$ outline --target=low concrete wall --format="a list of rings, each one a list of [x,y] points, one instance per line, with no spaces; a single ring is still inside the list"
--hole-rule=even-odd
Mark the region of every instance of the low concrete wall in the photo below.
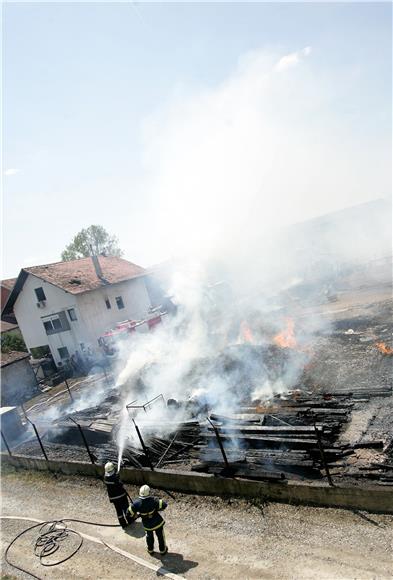
[[[121,470],[121,477],[124,482],[137,485],[148,484],[155,488],[164,489],[186,493],[210,495],[233,495],[249,498],[255,498],[286,503],[309,505],[324,507],[337,507],[347,509],[359,509],[377,513],[388,513],[393,514],[393,487],[366,486],[358,487],[340,484],[331,487],[326,483],[282,482],[268,482],[231,478],[223,478],[208,474],[172,471],[159,469],[155,470],[127,468]],[[3,453],[1,457],[3,465],[11,465],[17,468],[54,472],[69,475],[77,474],[96,477],[103,477],[103,466],[71,461],[66,462],[51,460],[47,463],[44,459],[18,455],[9,456]]]

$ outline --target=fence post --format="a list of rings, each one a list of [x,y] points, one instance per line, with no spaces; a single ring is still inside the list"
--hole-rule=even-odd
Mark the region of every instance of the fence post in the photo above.
[[[326,459],[324,451],[320,432],[315,423],[314,422],[314,426],[317,438],[318,445],[321,457],[322,463],[323,463],[327,478],[330,486],[334,486]]]
[[[212,422],[208,416],[207,419],[211,425],[215,434],[218,443],[221,451],[226,468],[229,469],[230,467],[224,448],[219,432],[217,428]]]
[[[136,424],[134,419],[132,419],[140,442],[145,455],[147,460],[148,464],[152,471],[154,471],[154,468],[152,464],[148,450],[145,444],[140,431],[137,425]]]
[[[94,466],[95,464],[95,463],[93,455],[90,450],[85,436],[83,432],[82,428],[73,418],[69,417],[70,420],[77,426],[82,438],[83,442],[85,446],[91,462]]]
[[[42,452],[46,461],[49,462],[48,457],[46,453],[37,429],[34,423],[26,416],[27,421],[32,425],[34,430]]]
[[[12,454],[7,442],[7,441],[4,435],[2,429],[1,431],[1,435],[8,452],[11,457],[12,455]]]

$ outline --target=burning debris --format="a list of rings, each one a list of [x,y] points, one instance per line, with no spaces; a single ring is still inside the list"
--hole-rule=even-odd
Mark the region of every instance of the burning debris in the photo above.
[[[81,429],[95,461],[104,464],[109,460],[119,467],[185,469],[219,475],[273,480],[294,479],[313,480],[352,477],[358,481],[367,476],[387,484],[391,476],[392,448],[388,446],[393,429],[388,414],[369,441],[362,432],[352,439],[346,435],[366,405],[377,405],[382,396],[390,404],[392,392],[390,356],[393,351],[387,345],[392,329],[388,323],[391,302],[366,306],[363,313],[327,321],[313,310],[298,309],[290,317],[288,306],[278,309],[274,306],[262,313],[236,306],[230,317],[224,307],[211,316],[211,302],[200,304],[200,295],[192,294],[186,307],[179,307],[176,316],[168,318],[151,333],[132,336],[132,348],[118,347],[126,362],[114,384],[103,386],[93,395],[74,401],[55,416],[48,415],[44,439],[49,454],[58,452],[75,457],[78,448],[86,461],[86,451],[81,442]],[[365,433],[377,416],[384,416],[376,411],[364,428]],[[366,448],[369,455],[366,463],[362,463]]]
[[[393,348],[390,347],[385,344],[386,343],[381,342],[377,342],[376,345],[376,346],[378,349],[382,354],[392,356],[393,354]]]
[[[282,348],[292,348],[292,349],[296,348],[297,344],[294,332],[294,323],[293,319],[286,319],[287,328],[274,337],[275,344]]]

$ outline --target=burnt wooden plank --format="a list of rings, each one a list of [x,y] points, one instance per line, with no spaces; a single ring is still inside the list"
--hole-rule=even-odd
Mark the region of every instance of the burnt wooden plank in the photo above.
[[[369,440],[361,442],[353,444],[353,448],[366,448],[383,449],[385,443],[381,440]]]
[[[243,441],[250,444],[257,444],[275,447],[285,446],[302,447],[313,447],[317,445],[317,439],[308,439],[276,437],[249,435],[237,435],[234,437],[224,433],[220,436],[227,442],[239,441],[239,442]],[[214,443],[216,439],[214,433],[206,433],[202,436],[212,443]]]
[[[314,426],[257,426],[227,425],[219,426],[220,432],[229,432],[227,433],[237,432],[250,433],[283,434],[298,435],[296,434],[309,435],[315,435],[315,430]],[[210,431],[213,429],[209,426],[208,429]]]
[[[262,423],[264,418],[264,414],[260,414],[252,413],[248,414],[244,413],[228,415],[224,415],[213,413],[210,414],[210,419],[214,421],[224,422],[233,422],[238,423],[236,422],[253,423]]]
[[[291,459],[282,459],[278,457],[274,458],[270,457],[250,457],[246,456],[247,463],[254,464],[267,464],[287,466],[310,467],[310,468],[314,466],[314,462],[310,459],[303,459],[299,460]]]
[[[255,479],[264,479],[280,481],[280,480],[285,479],[285,473],[278,471],[272,471],[260,468],[258,466],[244,465],[241,466],[235,465],[236,466],[230,465],[233,470],[233,474],[237,477],[243,477]],[[223,464],[218,466],[214,465],[207,468],[207,472],[219,475],[223,472]]]

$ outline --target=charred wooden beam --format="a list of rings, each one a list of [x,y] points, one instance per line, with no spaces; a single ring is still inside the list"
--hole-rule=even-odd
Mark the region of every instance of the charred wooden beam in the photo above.
[[[229,425],[223,424],[225,425],[220,425],[220,429],[221,433],[234,433],[259,434],[290,435],[294,436],[301,435],[306,435],[315,436],[315,432],[314,427],[310,426],[259,426]],[[213,427],[208,427],[208,430],[213,430]]]
[[[214,421],[218,421],[226,423],[227,422],[242,423],[240,422],[249,423],[257,423],[261,424],[263,420],[264,416],[263,414],[244,414],[246,413],[241,414],[227,415],[229,416],[213,413],[210,414],[210,419]]]
[[[161,456],[156,465],[157,468],[161,465],[168,453],[174,443],[179,432],[176,432],[165,451],[164,452]]]
[[[267,447],[287,447],[308,448],[317,446],[317,439],[308,439],[277,437],[271,436],[241,435],[233,436],[223,433],[219,436],[224,440],[229,442],[234,441],[244,442],[253,445],[263,445]],[[209,432],[203,435],[208,441],[214,442],[217,437]]]
[[[240,466],[231,466],[232,469],[237,477],[242,477],[254,479],[263,479],[279,481],[286,478],[284,473],[276,471],[271,471],[263,469],[248,465]],[[212,466],[207,468],[207,473],[212,473],[218,475],[222,475],[223,468],[222,464],[220,465]]]
[[[357,443],[353,444],[353,448],[368,448],[379,449],[383,449],[384,445],[384,441],[380,440],[366,440],[368,441],[364,441]]]

